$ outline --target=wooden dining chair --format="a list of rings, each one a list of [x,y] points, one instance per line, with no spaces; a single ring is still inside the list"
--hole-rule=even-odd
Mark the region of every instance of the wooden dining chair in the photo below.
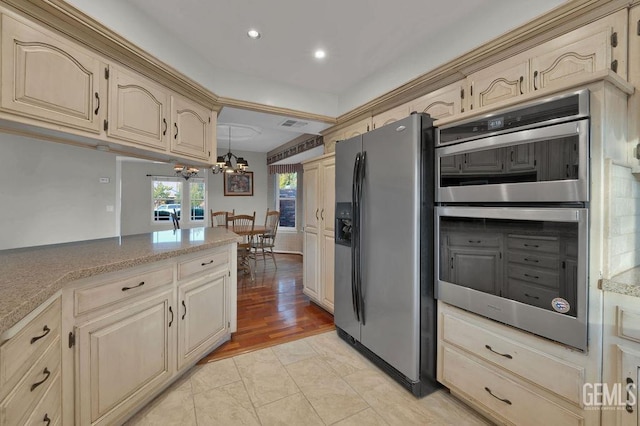
[[[254,280],[254,273],[251,265],[253,237],[255,221],[255,210],[253,215],[241,215],[227,216],[227,220],[231,222],[231,230],[242,237],[243,241],[239,243],[237,248],[238,256],[238,269],[241,269],[249,273],[252,281]]]
[[[224,211],[219,211],[215,212],[211,209],[211,227],[216,227],[223,226],[228,227],[228,222],[226,217],[235,215],[235,209],[230,212]]]
[[[254,253],[255,260],[257,261],[258,250],[262,251],[263,261],[266,267],[266,255],[269,255],[273,260],[275,268],[278,269],[273,250],[275,245],[275,240],[278,227],[280,214],[279,211],[271,211],[267,209],[265,220],[265,229],[264,233],[258,236],[257,240],[253,242],[252,246]]]

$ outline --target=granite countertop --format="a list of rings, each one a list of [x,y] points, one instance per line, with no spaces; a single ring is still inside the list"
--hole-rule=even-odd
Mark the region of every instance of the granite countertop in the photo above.
[[[78,279],[137,266],[240,241],[240,237],[225,228],[220,227],[214,228],[202,228],[161,231],[151,233],[111,238],[7,250],[0,251],[0,335],[10,328],[69,283]]]
[[[640,265],[615,276],[610,279],[603,279],[601,286],[603,290],[636,297],[640,297]]]

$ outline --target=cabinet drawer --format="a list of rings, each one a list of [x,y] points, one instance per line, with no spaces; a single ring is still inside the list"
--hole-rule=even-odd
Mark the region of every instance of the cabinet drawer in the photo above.
[[[520,425],[582,425],[584,419],[557,405],[509,378],[493,371],[468,357],[445,346],[443,352],[443,379],[446,384],[469,396],[472,400],[511,422]]]
[[[59,422],[61,411],[61,381],[60,374],[58,374],[50,385],[41,401],[38,404],[25,424],[28,425],[36,425],[40,426],[47,423],[48,418],[53,426]]]
[[[59,339],[56,339],[46,352],[33,366],[25,375],[24,377],[0,405],[0,424],[7,425],[16,425],[21,423],[21,421],[35,404],[43,397],[47,390],[50,383],[59,377],[61,348]]]
[[[178,264],[178,279],[180,280],[202,273],[211,271],[222,266],[228,265],[229,261],[229,254],[228,250],[224,250],[197,257],[192,259],[183,261]]]
[[[557,238],[552,238],[544,239],[536,237],[520,236],[508,236],[507,241],[507,247],[510,249],[525,250],[531,252],[559,253],[559,242]]]
[[[453,233],[448,236],[448,241],[450,246],[462,246],[469,247],[467,246],[478,247],[500,247],[501,236],[497,235],[475,234],[471,234]]]
[[[546,287],[553,289],[558,289],[559,285],[559,275],[557,271],[552,271],[528,267],[527,266],[508,263],[508,277]]]
[[[78,289],[74,293],[75,315],[77,316],[120,301],[137,296],[150,290],[173,283],[173,268],[169,266],[161,269],[131,275],[117,278],[101,282],[91,287]]]
[[[576,404],[581,404],[581,393],[584,380],[584,372],[583,368],[573,365],[528,347],[504,338],[456,317],[446,314],[441,317],[443,321],[443,336],[444,340],[515,374],[537,384],[546,389],[563,397]]]
[[[617,333],[619,337],[640,343],[640,312],[628,309],[621,306],[617,306]]]
[[[552,307],[551,301],[555,298],[559,297],[559,293],[557,289],[556,290],[542,287],[510,278],[507,283],[507,288],[508,298],[545,309],[551,309]]]
[[[554,257],[546,256],[536,253],[508,252],[508,263],[514,263],[524,265],[531,267],[546,268],[546,269],[557,270],[559,269],[559,257]]]
[[[6,389],[13,386],[33,364],[34,360],[60,335],[61,303],[59,298],[33,320],[15,336],[0,347],[0,389]],[[0,398],[4,392],[0,391]]]

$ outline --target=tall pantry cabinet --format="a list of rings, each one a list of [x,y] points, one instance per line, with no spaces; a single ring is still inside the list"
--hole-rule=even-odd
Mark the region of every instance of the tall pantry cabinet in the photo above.
[[[303,292],[315,302],[332,313],[334,308],[334,234],[335,218],[334,214],[335,202],[335,155],[331,153],[303,163],[304,230],[303,255]]]

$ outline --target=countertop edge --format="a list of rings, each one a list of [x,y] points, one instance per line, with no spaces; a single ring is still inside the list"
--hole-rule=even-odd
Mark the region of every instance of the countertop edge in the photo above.
[[[634,297],[640,297],[640,266],[636,267],[616,275],[609,279],[602,279],[602,283],[601,287],[603,291],[611,292]]]

